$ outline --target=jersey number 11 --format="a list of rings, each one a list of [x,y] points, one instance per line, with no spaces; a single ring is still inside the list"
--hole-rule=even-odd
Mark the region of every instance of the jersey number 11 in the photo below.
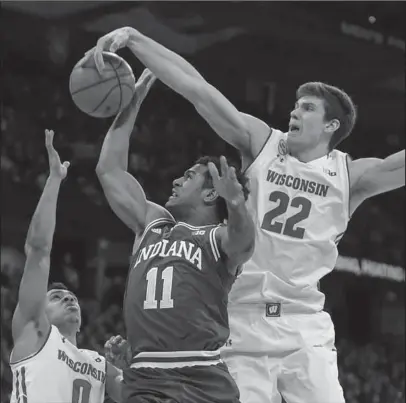
[[[173,300],[171,297],[172,292],[173,274],[173,266],[168,266],[162,271],[161,276],[163,282],[162,291],[162,297],[159,303],[159,308],[164,309],[173,308],[174,304]],[[144,309],[158,309],[158,301],[156,298],[156,294],[158,271],[157,267],[149,269],[146,277],[147,283],[146,298],[144,302]]]

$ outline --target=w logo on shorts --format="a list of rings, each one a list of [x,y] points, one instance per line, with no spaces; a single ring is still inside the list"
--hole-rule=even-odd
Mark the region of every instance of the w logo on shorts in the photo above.
[[[280,317],[281,308],[281,304],[279,303],[267,303],[266,306],[266,317]]]

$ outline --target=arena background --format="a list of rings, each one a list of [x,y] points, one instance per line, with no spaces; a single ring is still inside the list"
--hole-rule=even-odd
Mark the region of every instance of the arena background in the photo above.
[[[23,249],[26,232],[47,175],[47,160],[43,144],[44,128],[56,130],[55,143],[63,159],[72,161],[69,175],[60,192],[50,279],[65,281],[80,296],[85,324],[78,340],[81,346],[98,350],[111,335],[124,332],[121,313],[122,299],[132,235],[108,207],[94,172],[102,139],[112,121],[89,118],[74,107],[68,91],[69,74],[73,66],[101,35],[117,27],[131,25],[184,56],[193,63],[206,78],[222,91],[242,110],[262,118],[275,127],[286,128],[297,85],[306,81],[321,80],[342,87],[352,96],[359,109],[359,119],[353,134],[340,147],[354,157],[383,157],[404,148],[404,109],[405,3],[401,2],[297,2],[106,2],[3,2],[1,16],[2,62],[1,126],[2,136],[1,159],[2,198],[1,209],[1,403],[9,402],[11,379],[8,361],[12,345],[10,327],[24,261]],[[321,282],[326,296],[326,308],[335,320],[339,357],[340,377],[348,403],[401,403],[405,397],[404,338],[404,283],[405,279],[404,216],[405,188],[368,200],[356,213],[339,246],[340,256],[335,271]],[[130,170],[142,183],[149,198],[161,204],[169,195],[172,179],[202,153],[224,154],[237,158],[235,151],[220,140],[187,102],[160,83],[156,84],[142,107],[132,138]],[[132,64],[137,76],[143,67],[125,50],[119,53]]]

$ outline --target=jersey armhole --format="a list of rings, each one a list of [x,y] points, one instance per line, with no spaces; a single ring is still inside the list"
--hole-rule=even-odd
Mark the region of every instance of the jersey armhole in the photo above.
[[[257,155],[255,156],[247,167],[243,170],[242,171],[243,174],[247,174],[249,170],[257,160],[259,157],[263,152],[266,146],[269,142],[274,129],[270,128],[270,132],[269,132],[268,136],[265,141]],[[242,153],[241,155],[241,161],[243,158]]]
[[[136,238],[134,241],[132,252],[130,259],[132,259],[139,248],[139,246],[142,242],[149,230],[158,225],[164,224],[166,223],[170,224],[174,224],[176,222],[174,221],[173,221],[168,218],[159,218],[150,222],[145,228],[141,236]],[[137,247],[135,247],[135,244],[137,244]]]
[[[53,325],[50,325],[49,328],[48,333],[41,347],[35,352],[24,358],[18,360],[14,362],[12,360],[13,353],[14,351],[14,347],[12,350],[10,354],[9,361],[9,365],[11,366],[15,366],[20,364],[38,355],[43,349],[49,340],[50,336],[52,331]]]
[[[346,201],[347,209],[347,219],[350,220],[351,218],[350,202],[351,194],[351,185],[350,174],[349,165],[350,157],[348,153],[346,153],[345,156],[345,167],[347,175],[347,203]]]

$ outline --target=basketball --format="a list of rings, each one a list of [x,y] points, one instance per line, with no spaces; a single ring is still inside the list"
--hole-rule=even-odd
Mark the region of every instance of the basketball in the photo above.
[[[92,56],[82,65],[82,59],[76,64],[71,73],[69,86],[72,99],[75,104],[80,110],[93,117],[98,118],[107,118],[116,115],[129,104],[134,94],[135,88],[135,78],[131,68],[125,60],[116,54],[108,52],[103,52],[105,68],[100,76]]]

